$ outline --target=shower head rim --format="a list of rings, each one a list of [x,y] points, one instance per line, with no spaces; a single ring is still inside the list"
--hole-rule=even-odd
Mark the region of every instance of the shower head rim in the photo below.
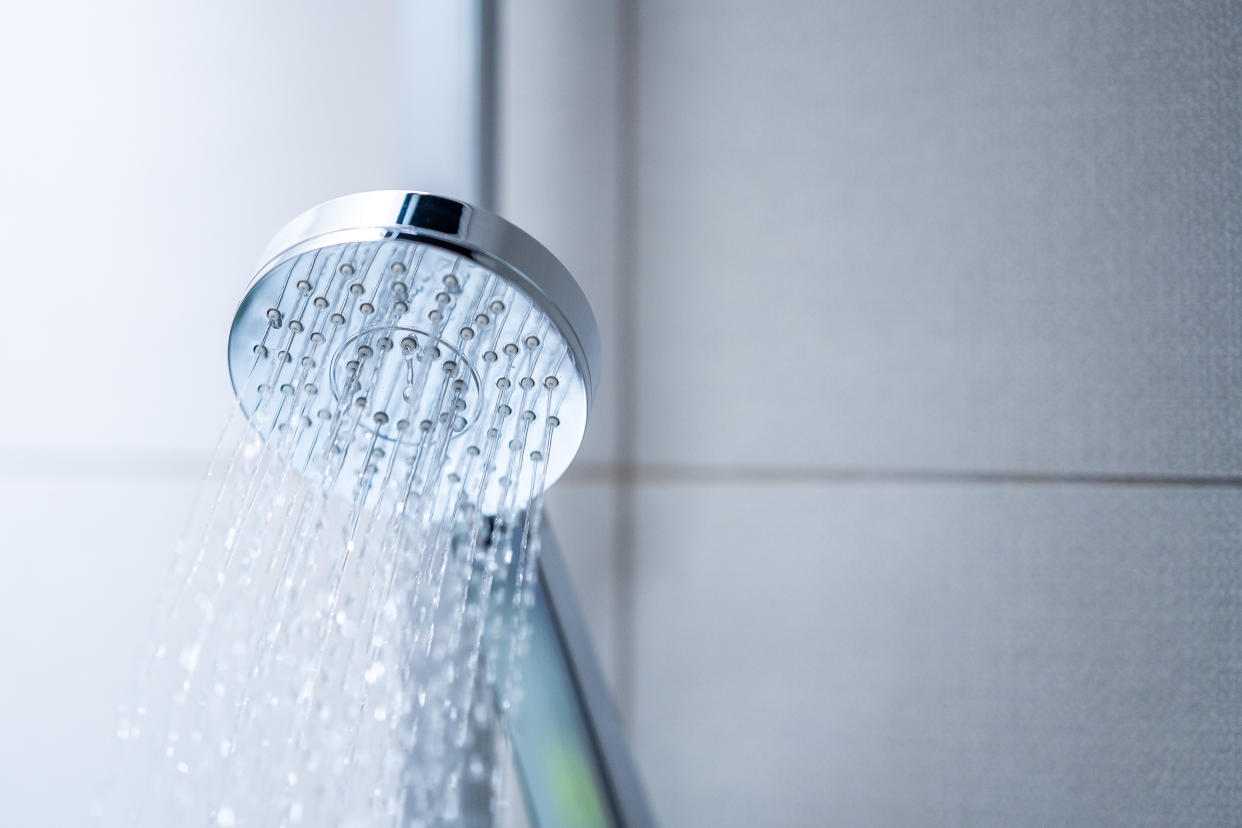
[[[279,230],[268,244],[246,294],[275,266],[305,251],[343,241],[374,241],[394,239],[422,242],[459,253],[516,284],[551,319],[564,336],[577,369],[585,380],[587,411],[592,407],[598,386],[601,341],[597,322],[583,291],[566,267],[534,237],[495,213],[460,200],[417,190],[374,190],[337,197],[305,210]]]

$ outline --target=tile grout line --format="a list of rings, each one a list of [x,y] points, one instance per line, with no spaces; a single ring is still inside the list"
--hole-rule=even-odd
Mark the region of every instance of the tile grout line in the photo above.
[[[714,485],[740,483],[783,485],[810,484],[985,484],[1008,485],[1101,485],[1192,488],[1242,488],[1242,475],[1150,472],[1057,472],[1017,470],[954,469],[924,467],[820,466],[665,464],[610,462],[580,462],[570,466],[563,479],[570,483],[626,486],[653,485]],[[203,476],[211,462],[211,451],[191,449],[114,449],[30,446],[0,448],[0,478],[54,478],[77,479],[125,477],[183,478]],[[633,455],[634,434],[618,442],[618,450]]]
[[[563,479],[572,483],[596,483],[623,486],[656,485],[716,485],[741,483],[779,485],[816,484],[866,484],[1088,485],[1188,488],[1242,488],[1242,475],[1122,472],[1049,472],[1010,470],[857,467],[849,466],[796,467],[790,466],[707,466],[703,465],[598,463],[570,468]]]
[[[24,447],[20,448],[0,448],[0,479],[60,479],[71,480],[127,478],[202,478],[211,464],[212,453],[207,451],[176,449],[106,449],[47,447]]]
[[[621,0],[617,7],[616,106],[618,139],[617,190],[617,251],[619,343],[616,365],[617,412],[616,457],[624,462],[636,456],[638,441],[637,425],[639,378],[637,343],[638,319],[637,176],[638,54],[638,0]],[[637,491],[631,482],[617,478],[614,487],[616,533],[614,550],[615,616],[614,644],[617,704],[625,727],[633,733],[635,695],[636,641],[634,626],[637,602],[636,567]]]

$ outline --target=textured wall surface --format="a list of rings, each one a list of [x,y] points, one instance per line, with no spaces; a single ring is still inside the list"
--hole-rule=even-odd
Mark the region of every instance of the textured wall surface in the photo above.
[[[509,26],[508,84],[525,96],[506,116],[508,200],[563,238],[609,329],[605,383],[621,387],[603,421],[617,450],[585,456],[551,500],[568,547],[614,544],[578,570],[580,584],[607,598],[615,620],[601,623],[655,808],[668,825],[1234,825],[1242,814],[1242,273],[1242,5],[1232,2],[699,2],[616,4],[587,23],[548,2]],[[616,258],[616,285],[596,285],[589,264]],[[536,204],[524,191],[547,184]]]
[[[1242,808],[1242,583],[1240,567],[1242,490],[1165,490],[1159,487],[942,484],[762,485],[733,481],[704,487],[642,486],[637,570],[635,735],[654,804],[668,825],[1236,825]]]
[[[638,360],[644,367],[639,433],[644,463],[803,464],[1102,472],[1242,473],[1242,412],[1235,403],[1242,343],[1239,335],[1242,174],[1238,132],[1242,78],[1242,20],[1237,3],[1019,3],[1015,4],[863,2],[739,4],[682,2],[641,5],[638,41]],[[737,390],[732,406],[720,406],[725,388]],[[780,389],[775,412],[767,389]]]

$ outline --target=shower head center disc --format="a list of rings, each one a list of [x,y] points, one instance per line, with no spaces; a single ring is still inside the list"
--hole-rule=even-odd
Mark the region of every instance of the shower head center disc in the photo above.
[[[370,412],[371,416],[358,416],[359,427],[368,433],[376,433],[381,441],[394,441],[400,432],[424,422],[422,415],[430,414],[444,421],[451,419],[450,438],[459,437],[478,418],[483,402],[479,378],[466,353],[426,330],[392,326],[375,327],[355,333],[341,344],[331,360],[331,388],[337,401]],[[397,430],[383,429],[391,421]]]

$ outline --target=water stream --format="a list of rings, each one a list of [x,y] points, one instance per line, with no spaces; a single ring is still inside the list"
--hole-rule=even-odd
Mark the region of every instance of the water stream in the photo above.
[[[553,325],[521,293],[489,272],[434,248],[394,241],[339,244],[300,254],[282,265],[279,288],[250,347],[249,374],[237,381],[241,409],[227,424],[153,626],[153,646],[134,698],[122,711],[117,730],[132,764],[128,824],[232,826],[417,826],[492,823],[510,800],[494,757],[505,752],[503,713],[521,700],[521,678],[512,667],[526,640],[524,616],[532,598],[542,499],[571,360]]]

